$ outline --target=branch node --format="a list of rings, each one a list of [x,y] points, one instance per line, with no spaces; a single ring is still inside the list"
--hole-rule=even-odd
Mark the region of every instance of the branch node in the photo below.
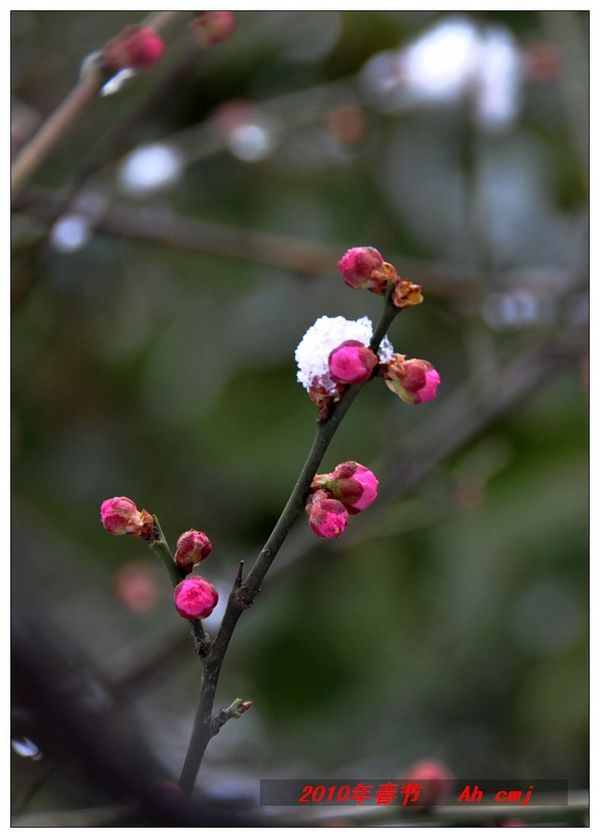
[[[244,700],[240,698],[236,698],[229,707],[221,710],[211,720],[210,736],[213,737],[218,734],[220,730],[229,719],[238,719],[243,715],[252,707],[252,700]]]
[[[244,560],[241,560],[239,564],[238,571],[236,577],[234,581],[234,591],[238,590],[242,584],[243,578]]]
[[[236,605],[242,610],[249,608],[253,603],[255,595],[252,591],[242,584],[238,589],[233,592],[233,598]]]
[[[202,659],[207,657],[212,647],[212,643],[202,626],[200,621],[196,620],[191,624],[191,632],[195,653]]]

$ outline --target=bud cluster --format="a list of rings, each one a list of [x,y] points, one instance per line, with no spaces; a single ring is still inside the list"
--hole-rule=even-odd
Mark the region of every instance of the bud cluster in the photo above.
[[[368,246],[350,248],[338,263],[338,268],[344,278],[345,283],[350,287],[359,290],[367,290],[384,297],[390,284],[392,285],[392,303],[400,309],[419,305],[423,300],[420,286],[400,277],[396,269],[391,263],[385,262],[380,252],[375,248]]]
[[[422,404],[434,399],[441,380],[439,374],[428,361],[417,359],[406,360],[406,356],[395,353],[387,335],[382,338],[375,352],[372,346],[373,327],[368,317],[353,321],[341,317],[324,317],[319,318],[306,332],[296,350],[295,356],[298,366],[297,380],[303,385],[319,411],[319,419],[326,422],[347,387],[362,384],[378,375],[383,377],[389,389],[407,404]],[[420,286],[400,278],[394,266],[384,261],[379,251],[372,247],[355,247],[347,251],[338,264],[346,284],[354,289],[363,289],[385,296],[389,290],[392,303],[398,309],[410,308],[421,303],[423,299]]]
[[[176,609],[180,615],[190,620],[201,619],[210,616],[218,601],[218,593],[213,585],[201,576],[189,575],[195,566],[205,560],[212,552],[212,543],[204,532],[196,530],[188,530],[179,537],[173,559],[183,579],[174,589],[174,599]],[[101,524],[111,535],[129,535],[142,537],[156,550],[159,543],[168,551],[166,543],[160,541],[162,536],[155,517],[144,509],[139,510],[135,502],[126,497],[114,497],[103,502],[101,506]]]
[[[312,482],[306,508],[309,518],[309,526],[316,535],[323,538],[337,538],[346,528],[350,515],[355,515],[369,507],[377,497],[378,481],[374,473],[367,468],[352,460],[338,465],[331,473],[316,475]]]

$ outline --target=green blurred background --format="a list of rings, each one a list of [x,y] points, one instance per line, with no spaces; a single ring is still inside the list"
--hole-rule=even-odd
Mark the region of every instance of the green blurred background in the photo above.
[[[171,544],[188,527],[206,530],[215,548],[203,571],[225,596],[239,561],[257,554],[288,495],[312,438],[315,409],[295,379],[294,349],[308,327],[322,314],[378,318],[380,299],[345,288],[335,263],[349,245],[372,244],[424,289],[425,304],[401,315],[389,333],[397,351],[431,360],[443,378],[436,402],[409,408],[376,382],[360,395],[326,455],[324,471],[349,458],[373,467],[382,479],[381,499],[335,543],[319,542],[299,519],[257,603],[240,622],[224,668],[217,701],[223,707],[239,695],[255,702],[243,720],[227,725],[210,746],[200,779],[215,794],[255,793],[258,777],[394,777],[417,758],[438,757],[459,777],[567,778],[572,789],[587,786],[588,661],[587,656],[587,15],[583,13],[240,12],[230,40],[207,51],[193,44],[184,14],[165,31],[165,60],[95,103],[49,157],[16,203],[13,224],[13,618],[23,633],[43,631],[77,675],[76,692],[110,728],[126,727],[169,775],[179,771],[191,728],[200,673],[184,625],[172,608],[168,580],[142,541],[111,538],[98,524],[99,505],[106,496],[126,495],[158,515]],[[75,83],[81,58],[142,16],[134,12],[15,12],[12,16],[13,146],[16,151]],[[46,742],[32,698],[17,681],[13,800],[16,814],[98,805],[106,798],[72,754]],[[504,45],[479,61],[464,84],[459,47],[431,35],[447,22],[464,42]],[[427,68],[438,62],[437,88],[427,101],[406,47],[428,34]],[[182,243],[181,224],[196,223]]]

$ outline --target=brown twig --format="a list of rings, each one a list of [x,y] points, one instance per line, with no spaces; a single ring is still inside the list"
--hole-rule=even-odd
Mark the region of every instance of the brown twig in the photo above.
[[[196,218],[189,218],[165,208],[133,206],[124,202],[112,202],[105,210],[91,220],[98,231],[117,237],[158,245],[180,248],[196,253],[255,263],[311,277],[329,274],[344,248],[338,244],[321,244],[283,235],[206,221]],[[418,260],[392,253],[391,260],[402,267],[402,275],[427,287],[429,294],[458,299],[462,299],[479,279],[473,269],[465,266]],[[15,208],[52,224],[69,208],[69,202],[60,192],[36,188],[27,190],[16,202]],[[512,271],[506,282],[527,284],[528,271],[538,274],[544,268],[540,267],[519,273]],[[565,276],[565,284],[570,284],[570,278]]]
[[[79,80],[73,89],[48,118],[33,137],[19,152],[11,168],[11,186],[14,198],[58,143],[97,98],[102,87],[114,73],[103,66],[100,53],[87,61]],[[178,12],[158,12],[149,16],[143,23],[159,30],[170,24]]]
[[[245,581],[241,582],[239,572],[230,594],[221,626],[204,662],[203,679],[191,738],[180,779],[180,785],[184,794],[189,798],[192,793],[198,771],[211,736],[213,720],[212,713],[215,695],[223,662],[240,616],[254,601],[269,570],[297,516],[304,506],[311,483],[335,433],[347,411],[362,388],[363,384],[355,384],[347,388],[327,419],[318,421],[313,443],[288,500],[274,528],[257,558]],[[390,282],[382,315],[373,335],[370,347],[376,353],[385,334],[399,311],[392,303]]]

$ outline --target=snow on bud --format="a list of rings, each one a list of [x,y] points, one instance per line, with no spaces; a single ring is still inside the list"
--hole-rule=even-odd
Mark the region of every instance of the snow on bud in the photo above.
[[[174,557],[174,561],[183,572],[187,574],[190,573],[194,565],[203,561],[212,551],[212,543],[203,531],[192,530],[188,530],[179,537]]]
[[[101,506],[101,522],[104,528],[112,535],[128,535],[148,537],[152,531],[153,525],[153,516],[145,510],[139,510],[134,502],[126,497],[114,497],[103,502]]]
[[[218,601],[218,593],[214,586],[205,579],[199,576],[189,576],[178,584],[174,590],[174,596],[175,608],[182,617],[189,620],[203,619],[211,615]]]
[[[344,342],[330,353],[328,362],[331,379],[335,382],[345,384],[355,384],[364,382],[368,380],[378,362],[378,358],[372,350],[359,341],[349,340]]]
[[[324,491],[330,496],[341,502],[350,514],[355,514],[369,507],[377,497],[378,489],[378,481],[373,472],[364,466],[354,461],[348,461],[337,466],[331,474],[316,475],[311,488]]]
[[[384,269],[385,264],[382,255],[376,248],[368,246],[350,248],[338,262],[338,268],[344,278],[345,283],[350,287],[359,290],[370,290],[376,293],[385,293],[388,278]]]
[[[316,535],[322,538],[332,539],[340,536],[347,526],[349,515],[343,504],[339,501],[331,498],[323,491],[317,491],[310,496],[306,507],[309,517],[309,526]]]
[[[405,360],[405,356],[397,354],[391,362],[383,367],[383,375],[388,388],[408,404],[420,404],[433,400],[436,396],[438,387],[441,381],[439,374],[429,361],[418,359]]]
[[[392,301],[395,307],[402,309],[415,306],[423,302],[423,298],[421,286],[402,279],[398,278],[394,285],[392,296]]]
[[[329,360],[331,353],[347,341],[357,341],[367,348],[373,335],[373,324],[367,316],[354,321],[339,317],[322,316],[307,331],[296,350],[295,357],[298,367],[297,380],[308,392],[313,402],[319,407],[321,418],[326,418],[333,404],[338,400],[344,388],[340,383],[334,381],[330,373]],[[378,356],[379,363],[386,363],[394,357],[394,350],[388,338],[384,337],[379,347]]]
[[[117,70],[125,68],[144,69],[153,65],[162,58],[165,48],[163,40],[152,27],[131,25],[127,27],[115,38],[108,42],[104,49],[104,59],[108,67],[113,70]]]
[[[198,14],[191,23],[191,30],[194,38],[201,46],[206,47],[213,46],[227,39],[232,33],[235,28],[235,15],[229,11],[205,11]]]

